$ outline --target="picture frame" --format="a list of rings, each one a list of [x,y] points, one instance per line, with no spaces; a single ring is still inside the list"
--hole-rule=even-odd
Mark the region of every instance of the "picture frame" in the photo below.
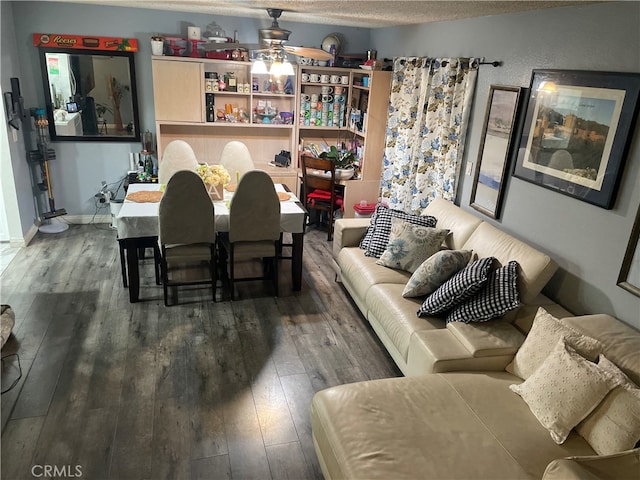
[[[513,175],[518,178],[601,207],[607,209],[613,207],[638,113],[638,99],[640,92],[640,74],[628,72],[573,71],[567,70],[533,70],[525,119]]]
[[[477,162],[470,200],[471,207],[488,216],[495,219],[499,218],[504,192],[506,176],[513,153],[520,110],[523,88],[515,86],[490,85],[490,87]]]
[[[640,298],[640,207],[639,205],[623,260],[617,281],[617,285]]]

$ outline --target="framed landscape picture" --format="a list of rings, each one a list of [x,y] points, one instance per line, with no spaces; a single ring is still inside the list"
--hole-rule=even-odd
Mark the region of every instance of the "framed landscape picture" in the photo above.
[[[607,209],[612,209],[638,112],[638,99],[640,91],[640,74],[635,73],[547,70],[534,70],[524,125],[514,172],[514,176]]]
[[[474,180],[471,195],[470,206],[492,218],[499,218],[500,209],[503,197],[505,177],[512,154],[522,87],[517,87],[491,85],[489,94]]]

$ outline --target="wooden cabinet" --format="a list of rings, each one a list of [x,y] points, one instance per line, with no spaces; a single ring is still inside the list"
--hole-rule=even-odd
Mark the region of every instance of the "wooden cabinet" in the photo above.
[[[297,161],[287,168],[273,166],[274,156],[282,150],[291,151],[294,159],[299,149],[313,142],[322,146],[343,143],[358,150],[360,157],[360,171],[356,179],[344,181],[345,217],[354,217],[353,205],[363,200],[372,203],[378,201],[391,79],[391,72],[325,67],[297,67],[297,75],[280,81],[267,75],[250,74],[251,62],[165,56],[152,59],[157,142],[159,157],[170,140],[183,139],[191,145],[199,161],[214,164],[219,162],[222,149],[229,140],[240,140],[246,144],[257,167],[268,172],[276,182],[286,184],[297,194],[299,185]],[[234,78],[233,92],[226,86],[221,92],[218,79]],[[357,109],[361,111],[361,121],[350,122],[350,113]],[[315,101],[314,117],[311,123],[312,97]],[[363,77],[369,77],[368,87],[363,85]]]
[[[295,80],[291,78],[288,88],[288,93],[284,93],[286,83],[271,82],[268,75],[250,75],[250,62],[243,62],[166,56],[152,59],[158,153],[160,157],[168,143],[176,139],[185,140],[191,145],[199,161],[214,164],[219,162],[222,150],[228,141],[239,140],[246,144],[257,168],[268,171],[275,181],[288,184],[297,193],[297,172],[295,164],[287,168],[271,166],[274,156],[282,150],[297,151],[297,133],[293,119],[296,101]],[[227,84],[221,91],[217,79],[213,85],[214,78],[223,79],[230,74],[236,82],[232,91]],[[214,121],[207,121],[207,109],[213,109]],[[254,77],[257,85],[254,91]]]
[[[365,200],[369,203],[378,202],[391,82],[391,72],[386,71],[321,67],[301,67],[298,79],[298,90],[300,94],[300,114],[298,120],[299,142],[302,149],[307,149],[312,143],[322,147],[343,144],[348,148],[358,150],[360,162],[360,170],[357,178],[340,182],[344,189],[344,217],[349,218],[354,216],[353,205]],[[325,116],[324,111],[334,113]],[[326,93],[323,100],[323,86]],[[359,119],[355,118],[358,111]]]
[[[152,64],[155,112],[156,121],[189,122],[204,122],[202,97],[203,85],[203,66],[202,62],[186,61],[175,61],[160,59],[153,59]]]

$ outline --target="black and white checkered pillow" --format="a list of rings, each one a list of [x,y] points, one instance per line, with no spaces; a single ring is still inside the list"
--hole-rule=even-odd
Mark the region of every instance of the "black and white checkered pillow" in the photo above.
[[[380,258],[388,246],[391,229],[391,218],[398,218],[413,224],[432,228],[436,227],[437,220],[435,217],[426,215],[415,215],[392,209],[383,206],[376,210],[376,219],[375,228],[372,234],[365,252],[365,256]]]
[[[429,296],[425,300],[417,313],[419,317],[423,317],[431,315],[436,315],[445,312],[462,303],[476,294],[484,285],[487,282],[495,257],[486,257],[476,261],[455,274],[441,286]]]
[[[378,213],[382,209],[388,209],[384,204],[378,204],[370,220],[370,223],[364,237],[361,240],[359,247],[365,251],[368,249],[371,239],[374,235]]]
[[[499,317],[511,310],[518,308],[520,304],[517,283],[518,270],[519,264],[515,261],[510,261],[507,265],[499,268],[491,273],[487,282],[483,289],[470,299],[452,309],[448,314],[446,319],[447,323],[457,321],[468,323],[473,322],[482,322]]]

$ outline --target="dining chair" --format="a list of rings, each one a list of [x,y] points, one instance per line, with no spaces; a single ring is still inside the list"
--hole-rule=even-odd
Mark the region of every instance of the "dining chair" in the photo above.
[[[158,165],[158,182],[161,184],[167,184],[169,180],[177,171],[184,170],[190,170],[195,171],[198,165],[196,156],[191,146],[186,141],[180,140],[172,140],[166,147]]]
[[[315,210],[321,212],[326,212],[328,216],[328,241],[332,240],[334,217],[335,210],[342,208],[343,198],[336,189],[335,163],[330,159],[320,158],[302,154],[301,157],[301,167],[303,179],[302,186],[302,195],[303,201],[307,210]],[[317,223],[321,224],[321,214],[317,214]]]
[[[255,170],[255,166],[250,153],[246,145],[242,142],[233,140],[227,143],[223,149],[220,160],[220,164],[226,168],[232,178],[232,182],[237,182],[238,178],[236,177],[242,178],[248,171]]]
[[[229,231],[219,233],[220,244],[225,250],[229,260],[229,276],[231,295],[231,300],[235,299],[235,283],[241,281],[266,280],[271,276],[276,298],[278,294],[278,245],[280,238],[280,201],[271,178],[265,171],[254,170],[246,173],[240,180],[230,204]],[[263,277],[247,277],[237,278],[235,274],[235,262],[256,259],[262,259]],[[271,259],[271,269],[266,268],[265,259]]]
[[[214,206],[202,180],[195,171],[183,170],[175,173],[169,180],[159,206],[159,227],[162,263],[161,262],[165,306],[168,306],[168,286],[210,284],[215,303],[216,281],[215,250],[216,244]],[[181,266],[200,266],[204,261],[208,264],[210,279],[191,279],[169,278],[169,271],[177,272]]]

